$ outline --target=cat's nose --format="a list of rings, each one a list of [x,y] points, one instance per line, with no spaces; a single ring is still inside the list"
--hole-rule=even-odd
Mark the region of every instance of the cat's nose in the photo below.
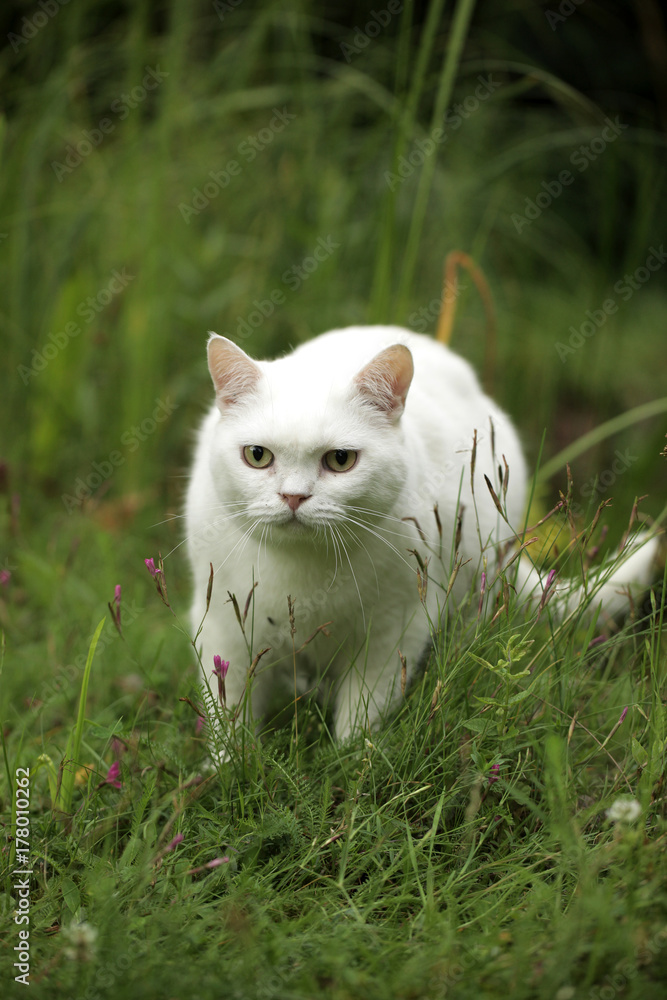
[[[295,513],[301,503],[308,499],[312,495],[296,494],[289,494],[281,493],[280,495],[283,500],[287,503],[291,510]]]

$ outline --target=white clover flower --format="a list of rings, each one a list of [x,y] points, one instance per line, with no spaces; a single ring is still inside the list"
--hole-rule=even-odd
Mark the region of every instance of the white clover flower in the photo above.
[[[71,960],[86,961],[93,957],[95,949],[95,942],[99,932],[85,920],[81,922],[70,924],[61,931],[68,943],[65,949],[65,956]]]
[[[636,799],[629,796],[620,796],[606,812],[607,818],[613,822],[631,824],[642,814],[642,808],[640,804]]]

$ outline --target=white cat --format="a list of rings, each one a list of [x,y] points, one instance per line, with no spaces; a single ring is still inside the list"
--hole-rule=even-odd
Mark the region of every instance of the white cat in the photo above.
[[[323,334],[276,361],[253,361],[233,342],[211,333],[207,353],[217,398],[200,431],[186,506],[187,536],[194,581],[191,627],[200,634],[202,668],[210,683],[215,654],[230,663],[225,683],[228,707],[243,697],[249,665],[258,651],[270,647],[257,666],[251,687],[255,719],[263,714],[276,691],[293,683],[292,639],[288,617],[288,594],[293,600],[297,650],[325,621],[332,623],[296,656],[299,691],[317,685],[334,699],[336,736],[345,738],[355,725],[371,726],[400,690],[401,650],[410,677],[429,644],[431,623],[437,623],[454,565],[454,542],[462,562],[448,601],[459,602],[483,569],[490,588],[501,548],[522,528],[527,489],[526,467],[519,438],[508,416],[482,391],[470,365],[436,340],[396,327],[351,327]],[[619,589],[630,582],[647,585],[655,552],[655,538],[622,566],[598,593],[611,614],[628,602]],[[526,562],[516,586],[542,595],[539,574]],[[228,594],[235,594],[241,616],[254,583],[244,636]],[[210,563],[215,574],[209,612],[205,616]],[[582,595],[561,600],[561,613],[570,610]],[[429,561],[426,578],[412,549]]]

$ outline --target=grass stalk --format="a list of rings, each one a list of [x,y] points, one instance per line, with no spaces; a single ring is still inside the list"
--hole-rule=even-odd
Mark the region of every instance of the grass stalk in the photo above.
[[[633,408],[618,416],[604,422],[591,431],[570,444],[541,466],[538,475],[538,481],[544,481],[563,469],[567,464],[606,439],[627,429],[642,421],[661,414],[667,412],[667,397],[662,397]]]
[[[87,696],[94,655],[106,618],[102,618],[96,628],[89,647],[81,685],[78,707],[77,719],[66,749],[62,767],[62,779],[56,803],[56,809],[68,815],[70,814],[76,773],[76,766],[78,765],[85,723]]]
[[[406,243],[406,247],[401,266],[395,313],[400,316],[405,313],[417,261],[427,206],[437,159],[435,153],[425,159],[420,175]],[[442,120],[451,95],[470,21],[475,5],[475,0],[458,0],[454,13],[450,35],[446,49],[440,77],[440,81],[431,119],[430,129],[431,133]]]

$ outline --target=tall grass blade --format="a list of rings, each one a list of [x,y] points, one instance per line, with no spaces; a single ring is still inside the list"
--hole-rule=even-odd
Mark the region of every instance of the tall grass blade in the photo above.
[[[667,412],[667,397],[663,397],[633,408],[601,424],[596,428],[570,444],[542,466],[538,474],[538,480],[543,481],[548,479],[586,451],[597,444],[645,419]]]
[[[402,315],[406,308],[416,264],[429,195],[437,158],[433,154],[425,159],[420,175],[401,272],[397,301],[397,314]],[[431,133],[442,119],[451,95],[454,81],[470,21],[475,5],[475,0],[460,0],[455,9],[450,38],[446,51],[440,79],[440,84],[431,121]]]
[[[79,759],[84,727],[88,687],[94,655],[98,641],[106,620],[104,617],[99,623],[91,641],[84,670],[79,701],[77,720],[73,731],[69,739],[63,763],[63,775],[59,793],[56,802],[56,808],[62,812],[70,814],[71,808],[75,778],[75,768]]]

